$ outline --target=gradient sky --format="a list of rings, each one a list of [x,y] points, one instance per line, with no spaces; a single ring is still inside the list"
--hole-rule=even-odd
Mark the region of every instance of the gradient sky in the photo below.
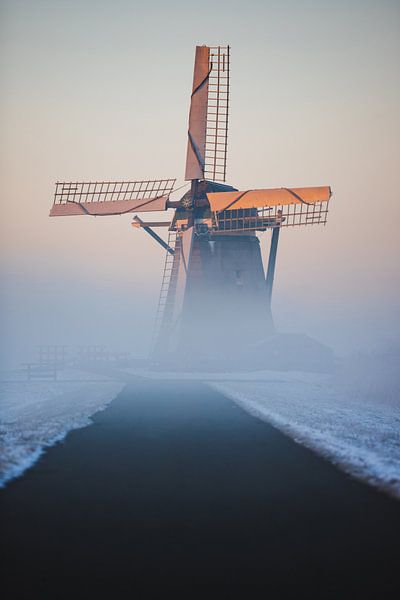
[[[55,180],[137,179],[175,177],[183,184],[188,110],[195,44],[231,44],[232,48],[232,73],[228,181],[239,188],[321,185],[331,185],[334,194],[327,226],[282,231],[274,300],[275,320],[282,330],[305,331],[344,352],[384,342],[398,335],[399,179],[400,3],[393,1],[292,1],[146,2],[124,1],[1,1],[1,156],[3,357],[21,355],[37,343],[105,343],[116,349],[148,348],[164,258],[162,250],[143,232],[130,228],[130,217],[48,219]]]

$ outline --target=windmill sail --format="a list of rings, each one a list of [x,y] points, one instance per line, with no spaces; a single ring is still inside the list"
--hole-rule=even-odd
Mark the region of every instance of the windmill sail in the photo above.
[[[223,47],[219,46],[217,47],[210,47],[210,68],[207,122],[206,145],[205,174],[205,178],[215,181],[226,182],[227,143],[228,127],[229,97],[230,57],[230,46]]]
[[[219,46],[214,47],[198,46],[196,50],[192,93],[189,117],[188,142],[185,179],[189,180],[206,178],[214,181],[225,181],[226,175],[229,87],[230,59],[229,45],[225,47]]]
[[[328,201],[331,195],[331,191],[329,186],[323,187],[291,188],[264,189],[241,191],[208,193],[207,196],[212,211],[222,211],[240,209],[246,209],[279,206],[285,206],[295,204],[301,204],[308,205]]]
[[[214,213],[215,226],[221,231],[265,230],[269,228],[285,227],[326,223],[331,192],[330,186],[323,187],[293,188],[264,189],[256,190],[208,193],[207,196],[211,209]]]
[[[118,215],[133,212],[139,212],[162,211],[166,210],[169,196],[173,189],[176,179],[165,179],[163,180],[129,181],[109,182],[57,182],[53,205],[50,211],[50,216],[89,215],[95,216]]]

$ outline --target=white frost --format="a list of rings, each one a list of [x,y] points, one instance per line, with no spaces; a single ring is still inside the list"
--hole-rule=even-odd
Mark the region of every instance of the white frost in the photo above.
[[[263,374],[261,381],[210,382],[211,386],[237,402],[246,410],[256,416],[269,422],[299,442],[319,453],[349,473],[383,489],[400,498],[400,404],[398,400],[398,385],[394,386],[390,373],[385,383],[378,384],[379,376],[375,368],[371,373],[363,372],[363,379],[358,379],[342,373],[331,375],[288,372]]]
[[[80,373],[79,379],[67,381],[0,382],[0,488],[8,481],[19,476],[37,461],[45,448],[63,439],[70,430],[86,426],[91,423],[90,416],[102,409],[114,398],[124,386],[123,382],[91,377],[91,381],[85,381]]]

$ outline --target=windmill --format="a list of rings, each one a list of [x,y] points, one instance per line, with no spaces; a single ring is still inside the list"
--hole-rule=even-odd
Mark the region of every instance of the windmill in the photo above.
[[[157,315],[158,325],[153,357],[160,361],[179,356],[181,361],[237,356],[273,332],[271,300],[280,230],[287,227],[326,223],[331,190],[329,186],[318,187],[239,190],[226,183],[230,66],[230,46],[197,46],[195,56],[193,83],[190,104],[185,179],[190,187],[179,200],[171,200],[177,179],[134,181],[57,182],[51,216],[82,215],[100,216],[175,210],[171,220],[145,222],[136,214],[131,225],[145,231],[165,249],[166,255]],[[268,264],[265,275],[257,232],[272,231]],[[154,229],[168,227],[168,242],[161,238]]]

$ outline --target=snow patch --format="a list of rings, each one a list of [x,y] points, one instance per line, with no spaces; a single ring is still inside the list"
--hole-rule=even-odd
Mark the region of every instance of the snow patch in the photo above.
[[[381,389],[379,395],[375,387],[373,395],[368,394],[365,379],[361,387],[337,375],[291,373],[269,374],[264,373],[263,381],[251,381],[209,382],[210,386],[228,396],[253,415],[267,421],[294,439],[320,454],[347,472],[400,498],[400,406],[397,395],[387,394]]]
[[[39,459],[44,449],[64,439],[70,430],[84,427],[90,424],[92,415],[105,407],[125,387],[123,382],[98,379],[96,382],[90,374],[91,382],[85,381],[85,377],[79,376],[80,381],[40,381],[0,383],[0,487],[4,487],[6,482],[21,475]]]

